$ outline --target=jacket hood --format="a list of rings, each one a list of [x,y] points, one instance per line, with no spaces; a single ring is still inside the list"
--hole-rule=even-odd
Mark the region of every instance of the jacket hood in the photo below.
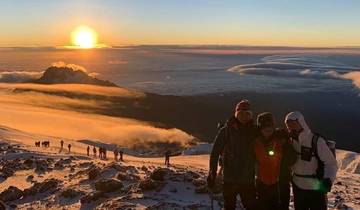
[[[310,132],[310,129],[307,124],[302,113],[298,111],[293,111],[295,112],[291,112],[288,114],[287,115],[285,119],[285,123],[289,120],[298,120],[298,121],[302,127],[305,132]]]

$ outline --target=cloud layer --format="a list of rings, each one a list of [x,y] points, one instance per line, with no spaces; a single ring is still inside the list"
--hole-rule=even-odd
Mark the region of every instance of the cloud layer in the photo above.
[[[0,72],[0,82],[13,83],[25,82],[28,81],[40,78],[42,76],[43,72],[31,71],[4,71]]]
[[[134,95],[130,92],[120,88],[102,87],[87,85],[44,85],[22,84],[0,84],[0,124],[6,126],[34,133],[73,139],[85,139],[100,140],[105,142],[123,145],[132,146],[136,144],[160,142],[176,143],[184,146],[194,137],[178,129],[165,129],[155,127],[150,123],[132,119],[106,116],[98,114],[88,113],[80,113],[75,111],[70,107],[87,107],[100,108],[112,102],[87,99],[80,99],[55,95],[41,92],[47,90],[53,93],[65,91],[72,93],[82,92],[87,94],[113,95],[129,97],[140,97],[136,94]],[[20,89],[32,91],[17,91]]]
[[[355,85],[360,89],[360,78],[359,73],[360,67],[351,66],[336,62],[332,62],[328,60],[324,60],[325,56],[302,56],[298,55],[292,56],[287,55],[285,56],[277,55],[279,56],[269,56],[264,58],[262,63],[249,64],[239,65],[229,68],[228,71],[239,73],[242,75],[260,75],[265,76],[288,77],[296,77],[316,79],[341,79],[352,80]]]

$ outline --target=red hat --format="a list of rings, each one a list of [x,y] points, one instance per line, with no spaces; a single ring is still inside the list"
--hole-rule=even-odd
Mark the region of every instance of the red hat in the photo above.
[[[244,99],[240,101],[236,106],[236,111],[241,110],[246,111],[250,110],[250,102],[246,99]]]

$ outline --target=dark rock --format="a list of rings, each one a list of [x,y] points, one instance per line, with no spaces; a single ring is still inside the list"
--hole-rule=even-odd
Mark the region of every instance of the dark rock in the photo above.
[[[58,186],[60,182],[59,180],[53,178],[51,179],[45,180],[45,181],[41,183],[39,188],[39,192],[43,192],[47,191],[51,189],[56,189]]]
[[[136,208],[136,204],[131,203],[123,201],[120,197],[120,199],[112,199],[102,203],[102,204],[96,207],[95,210],[111,209],[114,210],[129,210],[134,209]]]
[[[115,191],[120,190],[123,188],[123,183],[120,181],[116,179],[102,179],[96,182],[95,183],[95,189],[102,192],[111,192]]]
[[[27,189],[24,190],[24,196],[33,196],[37,194],[38,193],[40,193],[52,190],[53,191],[57,190],[57,188],[59,184],[61,181],[53,178],[52,179],[48,179],[41,183],[36,183],[31,187]]]
[[[92,162],[83,162],[79,164],[79,167],[83,168],[87,168],[95,166],[94,165],[94,163]]]
[[[138,175],[129,173],[121,172],[119,172],[116,176],[116,178],[122,181],[139,181],[140,179],[140,177]]]
[[[65,198],[69,198],[71,199],[81,195],[84,194],[82,191],[78,191],[74,189],[73,189],[69,188],[71,189],[67,189],[61,192],[61,196],[63,196]]]
[[[146,210],[161,210],[166,209],[177,210],[181,210],[185,209],[179,204],[166,202],[159,202],[146,208]]]
[[[35,161],[36,167],[35,171],[38,173],[43,173],[49,169],[49,163],[45,160],[37,160]]]
[[[33,166],[34,161],[33,160],[29,158],[30,159],[26,159],[23,163],[26,167],[30,168],[34,167]]]
[[[105,197],[104,193],[100,191],[95,191],[97,192],[93,192],[86,195],[82,197],[81,198],[80,200],[81,204],[89,203],[95,201],[99,200],[101,198]]]
[[[160,191],[162,189],[165,184],[164,182],[152,180],[153,179],[146,179],[141,181],[140,180],[139,186],[141,190],[146,191],[153,191],[151,190]]]
[[[32,181],[34,177],[33,175],[29,175],[26,179],[28,181]]]
[[[341,181],[339,181],[334,184],[336,185],[343,185]]]
[[[0,200],[5,201],[3,202],[13,201],[21,198],[22,196],[23,198],[23,191],[17,188],[18,187],[10,186],[9,188],[3,191],[0,195]]]
[[[100,169],[97,167],[92,167],[94,168],[90,168],[90,170],[88,172],[88,178],[91,180],[93,180],[100,176]]]
[[[144,164],[141,168],[141,170],[145,172],[149,171],[149,170]]]
[[[157,181],[164,181],[164,180],[167,170],[162,168],[158,168],[156,169],[150,174],[150,178]]]
[[[196,179],[194,180],[193,181],[193,185],[197,187],[202,186],[207,184],[207,182],[205,180],[201,179]]]
[[[127,174],[123,172],[119,172],[116,177],[118,179],[122,181],[128,180],[128,175]]]

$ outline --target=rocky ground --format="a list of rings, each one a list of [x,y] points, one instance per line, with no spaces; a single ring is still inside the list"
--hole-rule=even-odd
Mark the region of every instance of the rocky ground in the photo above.
[[[205,185],[205,179],[206,171],[198,168],[192,168],[176,165],[166,167],[156,161],[152,163],[149,159],[142,161],[136,160],[121,162],[117,162],[110,160],[102,160],[80,155],[48,155],[29,151],[13,146],[9,149],[3,144],[7,151],[3,153],[0,163],[0,198],[8,208],[13,209],[150,209],[208,209],[210,204],[209,197]]]
[[[0,198],[1,202],[0,209],[133,209],[185,209],[192,210],[211,209],[211,205],[216,209],[220,209],[222,202],[220,187],[213,193],[209,193],[206,187],[206,178],[209,155],[200,155],[198,149],[188,150],[187,154],[171,158],[171,165],[166,167],[163,163],[163,158],[154,158],[125,155],[125,162],[117,162],[111,157],[105,161],[82,153],[82,147],[71,153],[59,150],[57,147],[43,148],[34,147],[29,144],[11,141],[8,134],[0,136],[6,139],[0,141]],[[360,175],[359,154],[351,152],[339,151],[338,156],[340,170],[332,191],[329,195],[329,209],[360,209]],[[31,138],[27,135],[17,133],[16,138]],[[206,145],[202,145],[199,149],[204,150]]]

